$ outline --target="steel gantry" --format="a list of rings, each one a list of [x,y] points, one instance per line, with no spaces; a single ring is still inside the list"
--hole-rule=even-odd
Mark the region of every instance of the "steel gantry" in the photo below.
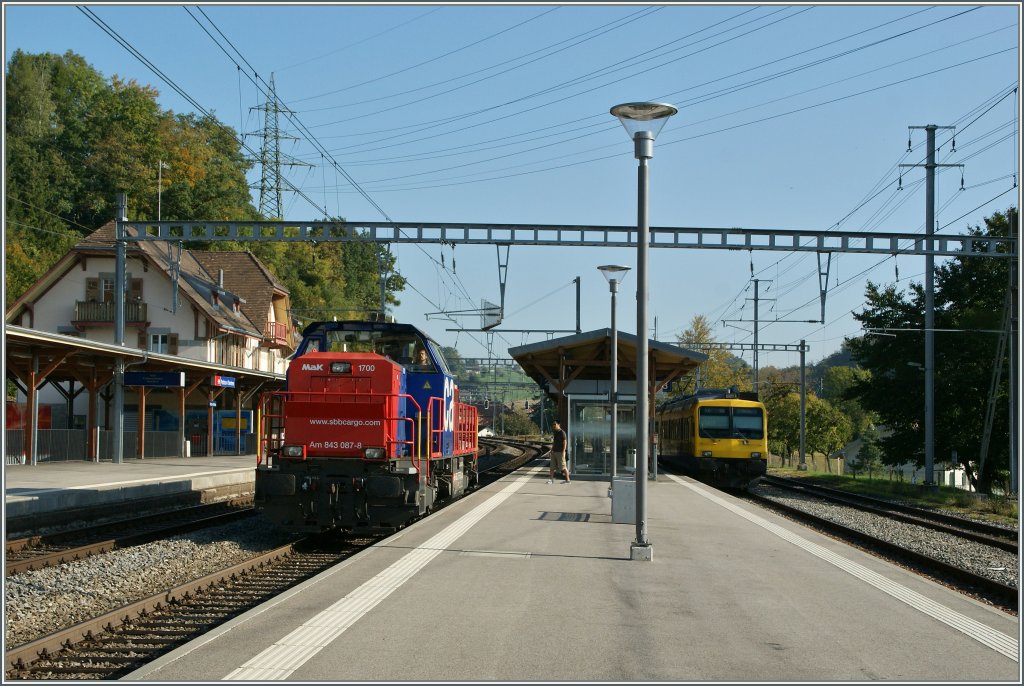
[[[126,195],[118,194],[116,228],[115,343],[123,346],[124,331],[125,275],[126,243],[144,241],[235,241],[239,242],[286,241],[405,243],[458,245],[489,244],[503,246],[598,247],[636,247],[638,232],[635,227],[615,226],[409,222],[263,221],[170,221],[128,220]],[[891,232],[811,231],[731,228],[649,227],[649,246],[657,248],[760,250],[792,252],[845,253],[954,257],[975,256],[1017,259],[1017,237],[944,236]],[[114,427],[116,452],[113,461],[122,462],[120,434],[123,429],[123,365],[115,373]]]
[[[636,247],[636,229],[625,226],[398,222],[267,221],[249,222],[212,221],[125,221],[119,224],[134,231],[121,233],[124,241],[290,241],[455,244],[470,245],[476,244],[567,247]],[[851,253],[949,256],[982,255],[997,257],[1016,257],[1016,242],[1013,238],[966,236],[936,236],[930,239],[916,233],[778,230],[730,228],[650,227],[650,246],[661,248],[793,251],[823,253]]]

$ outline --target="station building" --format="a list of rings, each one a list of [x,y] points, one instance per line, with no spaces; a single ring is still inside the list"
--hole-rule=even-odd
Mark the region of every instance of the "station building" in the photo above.
[[[114,361],[121,356],[126,362],[124,457],[255,452],[259,393],[282,387],[289,356],[299,339],[290,317],[289,291],[251,252],[189,251],[178,243],[142,241],[127,245],[124,347],[115,345],[115,222],[110,222],[80,241],[10,307],[5,316],[5,372],[18,391],[6,398],[6,463],[58,459],[104,459],[110,456]]]

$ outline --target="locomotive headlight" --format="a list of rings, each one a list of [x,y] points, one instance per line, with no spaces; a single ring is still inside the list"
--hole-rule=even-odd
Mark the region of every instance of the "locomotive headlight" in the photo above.
[[[703,456],[701,457],[712,457],[712,451],[703,451],[701,455]]]
[[[366,448],[364,451],[364,455],[366,459],[383,459],[385,456],[385,452],[384,448]]]
[[[763,456],[761,452],[754,451],[756,452],[751,452],[750,457],[755,459],[759,459]]]
[[[292,458],[305,459],[306,455],[306,450],[304,445],[287,445],[282,447],[281,452],[281,457]]]
[[[330,369],[331,373],[351,373],[352,367],[351,362],[331,362]]]

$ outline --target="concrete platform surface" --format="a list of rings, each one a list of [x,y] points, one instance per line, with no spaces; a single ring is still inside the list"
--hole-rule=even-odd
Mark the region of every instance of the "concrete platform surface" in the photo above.
[[[250,484],[254,481],[256,461],[255,455],[177,458],[173,457],[124,460],[120,465],[107,461],[96,462],[76,461],[46,462],[35,465],[6,465],[4,469],[5,516],[11,518],[70,509],[78,509],[205,490],[213,488]]]
[[[636,526],[612,523],[607,482],[547,483],[547,463],[519,471],[459,501],[125,678],[140,681],[641,681],[819,682],[826,681],[1019,681],[1019,620],[1011,616],[752,505],[685,478],[662,474],[648,490],[649,537],[654,557],[650,562],[629,559]]]

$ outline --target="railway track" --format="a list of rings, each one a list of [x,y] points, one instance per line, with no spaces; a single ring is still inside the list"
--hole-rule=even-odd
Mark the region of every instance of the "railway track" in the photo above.
[[[107,680],[118,679],[162,655],[342,561],[386,536],[352,538],[326,535],[297,541],[206,576],[160,592],[131,604],[6,651],[5,673],[10,680]],[[512,472],[536,457],[540,451],[537,446],[526,443],[495,442],[488,445],[486,466],[482,465],[481,486]],[[165,533],[154,532],[146,535],[157,541]]]
[[[375,542],[378,538],[343,539],[336,538],[298,541],[204,577],[189,582],[5,652],[7,678],[22,680],[112,680],[120,678],[165,653],[209,631],[224,622],[336,564]]]
[[[986,523],[880,499],[807,483],[799,479],[791,479],[773,476],[763,476],[760,481],[771,485],[813,495],[862,510],[915,525],[922,526],[1018,554],[1018,532]]]
[[[772,498],[747,491],[743,496],[769,509],[775,510],[812,527],[858,546],[870,552],[929,576],[939,582],[1012,612],[1018,612],[1018,588],[984,576],[924,553],[912,550],[901,544],[875,536],[799,508],[782,503]],[[880,517],[890,517],[886,512],[871,512]]]
[[[6,541],[5,576],[39,569],[113,551],[118,549],[150,542],[174,535],[224,523],[253,515],[252,496],[229,501],[146,515],[133,520],[109,523],[48,535],[39,535]]]

